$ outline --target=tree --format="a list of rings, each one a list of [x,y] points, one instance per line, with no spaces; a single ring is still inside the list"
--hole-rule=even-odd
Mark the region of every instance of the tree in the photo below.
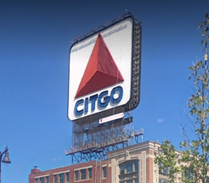
[[[165,140],[162,144],[161,149],[162,153],[159,153],[154,162],[159,164],[161,170],[165,168],[169,168],[168,176],[171,183],[175,182],[176,179],[181,179],[182,182],[187,183],[195,183],[200,182],[204,183],[209,182],[208,176],[209,170],[209,124],[208,120],[209,112],[209,63],[207,46],[209,39],[209,16],[207,12],[204,19],[198,27],[202,32],[203,41],[202,39],[201,43],[204,52],[203,61],[198,61],[188,68],[191,72],[191,76],[188,78],[193,81],[194,87],[194,92],[191,96],[188,101],[189,112],[191,116],[192,121],[191,122],[194,128],[196,138],[191,140],[185,139],[185,141],[180,143],[181,152],[175,151],[174,147],[170,141]],[[181,177],[179,175],[182,173]]]

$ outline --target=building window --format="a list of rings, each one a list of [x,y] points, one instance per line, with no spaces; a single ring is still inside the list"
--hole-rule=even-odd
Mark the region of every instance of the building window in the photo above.
[[[134,161],[134,171],[138,171],[139,167],[138,169],[138,161]]]
[[[168,168],[164,168],[162,171],[162,173],[167,175],[168,173]]]
[[[136,179],[135,178],[134,183],[139,183],[139,181],[140,180]]]
[[[137,179],[132,179],[130,180],[124,181],[120,181],[120,183],[139,183],[139,180]]]
[[[75,181],[78,181],[79,179],[79,171],[77,169],[75,172]]]
[[[102,167],[103,174],[103,178],[106,178],[107,176],[107,167],[105,166],[106,167]]]
[[[54,177],[54,183],[57,183],[57,174],[55,174]]]
[[[88,174],[90,180],[92,177],[92,168],[88,168]]]
[[[38,183],[39,182],[37,177],[36,179],[35,177],[35,183]]]
[[[125,164],[123,163],[119,165],[120,169],[120,174],[124,174],[125,172]]]
[[[66,174],[66,182],[69,182],[69,177],[70,175],[68,171]]]
[[[46,179],[46,183],[49,183],[49,176],[47,176]]]
[[[86,169],[82,169],[81,171],[80,169],[81,175],[81,180],[85,180],[86,178]]]
[[[44,177],[41,177],[40,179],[40,183],[44,183]]]
[[[193,182],[196,182],[197,179],[195,174],[194,176],[189,169],[187,169],[183,172],[182,173],[182,180],[185,180],[183,181],[188,180],[189,180]],[[206,182],[208,182],[207,180]]]
[[[139,171],[139,161],[137,160],[130,160],[132,161],[128,161],[120,164],[119,166],[120,170],[120,174],[124,174],[128,173],[135,172]]]
[[[127,183],[133,183],[133,180],[129,180],[127,181],[125,182]]]
[[[58,183],[64,183],[64,173],[63,173],[59,174],[59,176],[60,182]]]
[[[130,173],[133,172],[133,164],[134,163],[130,162],[126,164],[126,173]]]
[[[159,179],[159,183],[168,183],[168,181],[164,181],[166,180]]]
[[[160,167],[159,173],[161,174],[168,175],[169,171],[169,169],[170,168],[166,167],[162,169],[161,166],[163,165],[159,164],[159,169]]]

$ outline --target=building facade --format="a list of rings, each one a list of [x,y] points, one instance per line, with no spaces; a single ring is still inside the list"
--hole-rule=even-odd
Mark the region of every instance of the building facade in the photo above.
[[[161,144],[149,141],[144,142],[133,145],[113,151],[107,153],[108,160],[95,161],[91,161],[83,163],[76,164],[64,167],[52,169],[51,170],[41,171],[37,168],[32,169],[29,175],[29,183],[81,183],[79,182],[86,183],[167,183],[167,179],[166,172],[159,172],[158,164],[157,166],[154,162],[154,159],[159,149],[160,145]]]

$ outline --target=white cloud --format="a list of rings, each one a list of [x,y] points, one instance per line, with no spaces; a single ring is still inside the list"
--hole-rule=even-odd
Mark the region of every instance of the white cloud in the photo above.
[[[166,120],[162,118],[158,118],[157,121],[158,123],[162,123]]]
[[[60,157],[56,157],[52,158],[52,161],[62,160],[62,158]]]

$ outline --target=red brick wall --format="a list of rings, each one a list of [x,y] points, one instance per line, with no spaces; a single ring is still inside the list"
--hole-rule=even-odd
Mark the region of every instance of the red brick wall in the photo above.
[[[146,159],[146,180],[147,178],[146,182],[149,183],[153,183],[153,167],[154,169],[153,165],[154,166],[153,162],[154,164],[153,158],[149,157],[147,158]],[[151,150],[147,150],[146,153],[148,155],[153,155],[153,151]]]
[[[53,169],[45,171],[41,171],[37,169],[33,169],[32,168],[31,173],[29,176],[29,183],[35,183],[35,177],[44,177],[49,174],[49,183],[54,183],[53,178],[54,180],[54,173],[58,173],[58,174],[62,172],[70,171],[70,183],[80,183],[78,182],[87,183],[95,183],[95,179],[96,179],[96,183],[111,183],[111,167],[109,167],[110,161],[98,161],[100,162],[92,161],[88,161],[90,162],[82,163],[78,164],[64,167]],[[74,170],[77,169],[81,170],[80,169],[90,166],[92,166],[92,177],[90,180],[88,177],[88,168],[87,168],[86,173],[86,180],[80,180],[81,175],[79,170],[79,180],[77,181],[75,181],[75,174]],[[107,165],[107,178],[102,178],[102,166],[105,166],[103,165]],[[58,178],[58,182],[56,183],[59,183],[59,175]]]

